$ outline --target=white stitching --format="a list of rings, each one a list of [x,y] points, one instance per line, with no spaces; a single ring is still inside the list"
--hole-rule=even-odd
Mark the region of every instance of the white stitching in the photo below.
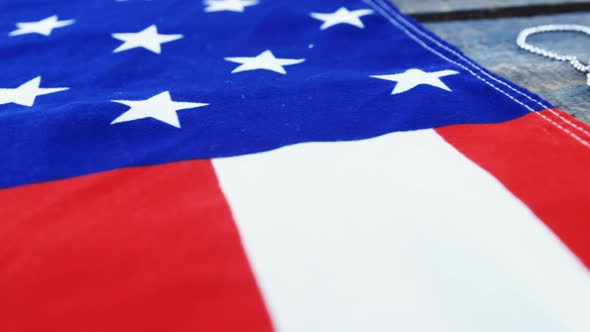
[[[382,6],[389,14],[398,18],[398,20],[406,26],[412,28],[413,30],[437,45],[438,46],[450,52],[486,76],[499,83],[507,87],[513,91],[536,103],[566,123],[590,137],[590,132],[570,121],[566,118],[561,116],[558,112],[556,112],[547,105],[516,89],[509,84],[489,74],[479,66],[451,48],[446,46],[422,31],[409,22],[402,16],[397,13],[382,0],[375,0],[380,2],[383,6]]]
[[[529,106],[523,103],[485,79],[463,65],[447,57],[429,46],[417,36],[403,26],[393,17],[380,6],[372,0],[361,0],[376,10],[391,23],[424,48],[445,60],[461,68],[499,92],[525,108],[529,111],[535,113],[554,125],[584,145],[590,148],[590,143],[586,141],[569,130],[560,125],[546,116],[536,111]],[[564,118],[552,109],[533,99],[529,96],[515,89],[508,84],[502,81],[497,79],[480,68],[453,50],[448,48],[434,39],[422,32],[396,13],[393,13],[398,17],[404,21],[416,31],[427,37],[441,47],[451,52],[474,67],[478,71],[533,101],[549,111],[557,117],[577,129],[590,136],[590,132],[587,131]],[[381,1],[381,4],[388,8],[386,4],[380,0],[375,1]]]
[[[528,99],[536,103],[545,109],[549,109],[549,106],[544,104],[530,96],[516,89],[509,84],[503,81],[496,78],[485,71],[479,66],[471,61],[467,58],[463,57],[461,54],[441,43],[416,27],[388,6],[384,1],[380,0],[375,0],[382,4],[384,9],[392,16],[393,16],[406,26],[410,28],[422,36],[434,43],[438,46],[448,51],[461,59],[465,62],[484,74],[484,75],[501,84],[504,85],[515,92],[524,96]]]

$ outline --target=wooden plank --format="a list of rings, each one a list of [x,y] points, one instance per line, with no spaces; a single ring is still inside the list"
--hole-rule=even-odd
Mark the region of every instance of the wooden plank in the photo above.
[[[516,46],[515,41],[516,37],[521,30],[528,27],[545,24],[579,24],[590,26],[590,15],[583,13],[540,16],[528,18],[516,18],[429,23],[424,25],[446,40],[459,48],[466,54],[485,67],[502,76],[541,95],[555,105],[582,120],[590,124],[590,89],[586,84],[586,79],[585,75],[573,69],[569,64],[548,59],[522,50]],[[579,33],[549,33],[530,37],[530,41],[536,45],[559,52],[576,55],[585,63],[590,55],[590,37]]]
[[[392,0],[403,12],[413,15],[423,13],[445,13],[457,11],[477,10],[514,7],[522,7],[534,5],[554,5],[573,4],[588,3],[588,0],[488,0],[484,1],[462,0],[449,0],[445,1],[437,0]]]

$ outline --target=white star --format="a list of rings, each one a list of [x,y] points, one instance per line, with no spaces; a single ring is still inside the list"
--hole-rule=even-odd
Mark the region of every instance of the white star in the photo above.
[[[19,28],[9,33],[9,36],[15,36],[34,33],[40,34],[46,36],[51,35],[53,29],[59,28],[74,24],[76,20],[67,20],[59,21],[57,14],[39,21],[31,22],[25,22],[15,24]]]
[[[70,88],[40,88],[41,77],[39,76],[23,84],[16,88],[10,89],[11,88],[0,89],[0,105],[12,103],[30,107],[34,105],[37,96],[68,90]]]
[[[113,38],[125,42],[112,52],[116,53],[139,47],[144,48],[157,54],[161,54],[161,44],[167,43],[173,41],[183,38],[183,34],[159,34],[156,25],[152,25],[141,31],[136,33],[112,33]]]
[[[257,0],[205,0],[204,3],[207,7],[205,8],[205,12],[214,12],[225,11],[240,12],[244,12],[245,7],[257,5],[260,2]]]
[[[121,100],[115,100],[111,101],[114,102],[126,105],[131,108],[111,122],[112,124],[136,120],[146,118],[153,118],[168,124],[177,128],[181,127],[176,111],[186,109],[201,107],[209,105],[210,104],[204,103],[178,102],[172,101],[169,91],[165,91],[146,100],[135,101]]]
[[[349,11],[346,7],[341,7],[336,11],[332,13],[311,13],[310,16],[316,19],[320,20],[324,22],[319,29],[324,30],[338,24],[347,24],[355,26],[359,28],[364,28],[364,25],[360,18],[360,17],[372,14],[374,13],[373,10],[368,9],[364,9]]]
[[[449,87],[442,82],[439,78],[451,75],[459,74],[459,72],[452,70],[444,70],[433,72],[425,72],[419,69],[409,69],[403,73],[387,75],[378,75],[370,76],[374,78],[398,82],[391,94],[397,94],[405,92],[412,89],[416,86],[426,84],[448,91],[452,91]]]
[[[228,61],[241,64],[231,72],[236,73],[240,72],[260,69],[273,71],[282,74],[287,74],[283,66],[299,64],[305,61],[305,59],[294,59],[276,58],[270,50],[267,50],[255,57],[226,57],[225,60]]]

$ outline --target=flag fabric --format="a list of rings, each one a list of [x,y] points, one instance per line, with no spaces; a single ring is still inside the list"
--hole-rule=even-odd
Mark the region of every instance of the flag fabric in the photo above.
[[[0,57],[3,67],[0,85],[0,323],[3,331],[306,331],[590,331],[590,128],[528,91],[488,71],[402,13],[386,0],[185,0],[4,0],[0,22]]]

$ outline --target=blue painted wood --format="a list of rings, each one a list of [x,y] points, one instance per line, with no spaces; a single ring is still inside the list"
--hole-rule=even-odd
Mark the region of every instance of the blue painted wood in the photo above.
[[[586,84],[585,75],[574,70],[569,64],[548,59],[529,53],[518,48],[515,43],[516,37],[521,30],[527,27],[545,24],[580,24],[590,26],[590,15],[586,13],[575,13],[532,17],[528,18],[515,18],[428,23],[424,25],[446,40],[459,48],[469,56],[485,67],[502,76],[541,95],[555,105],[582,120],[590,124],[590,89]],[[560,52],[578,55],[585,63],[590,56],[590,37],[582,34],[570,33],[551,33],[531,37],[530,41],[543,47]]]
[[[579,3],[587,2],[587,0],[486,0],[482,1],[466,0],[392,0],[402,11],[409,14],[430,13],[441,13],[457,11],[507,7],[533,5],[548,5],[552,4]]]

